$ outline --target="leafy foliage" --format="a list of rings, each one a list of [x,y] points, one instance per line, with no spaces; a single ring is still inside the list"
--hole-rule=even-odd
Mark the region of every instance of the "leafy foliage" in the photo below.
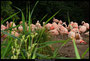
[[[13,9],[11,5],[12,5],[12,2],[10,1],[1,1],[1,15],[4,19],[5,18],[15,13],[15,9]],[[16,14],[12,19],[14,18],[15,19],[19,19],[19,18]]]

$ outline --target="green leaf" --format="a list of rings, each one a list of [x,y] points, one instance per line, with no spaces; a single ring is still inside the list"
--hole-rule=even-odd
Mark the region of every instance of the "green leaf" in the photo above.
[[[21,38],[15,37],[17,36],[11,35],[11,34],[6,32],[2,30],[1,31],[2,33],[12,37],[15,39],[21,40],[19,39]]]
[[[31,12],[31,17],[36,6],[39,2],[40,1],[37,1],[34,6]]]
[[[73,40],[72,38],[74,47],[76,58],[76,59],[80,59],[80,57],[76,44],[74,38]],[[69,24],[70,23],[69,12],[67,12],[68,20]]]
[[[25,24],[25,19],[24,14],[21,10],[22,18],[22,22],[23,20],[22,26],[23,24],[23,29],[24,33],[26,33]]]
[[[32,59],[35,59],[36,55],[37,47],[36,47],[33,54]]]
[[[84,58],[85,54],[89,51],[89,46],[82,55],[81,58]]]
[[[45,17],[49,14],[47,14],[40,20],[40,24],[44,18],[47,18]]]
[[[76,59],[80,59],[80,57],[76,44],[74,39],[73,42],[73,43],[76,56]]]
[[[4,20],[2,21],[1,22],[2,25],[3,23],[11,18],[19,13],[20,11],[16,13],[15,13]]]
[[[16,28],[20,26],[21,24],[18,25],[13,27],[11,27],[7,29],[5,29],[5,31],[10,30],[14,28]]]
[[[45,24],[49,22],[55,15],[59,13],[60,10],[58,11],[46,21]]]
[[[68,11],[67,14],[69,24],[70,24],[70,20],[69,13]]]
[[[5,50],[4,51],[2,57],[1,55],[1,59],[5,59],[4,58],[11,44],[12,40],[8,41],[8,44]],[[11,37],[11,39],[12,39],[12,38]]]
[[[28,23],[29,27],[29,32],[31,32],[30,25],[32,21],[31,20],[30,9],[30,5],[29,8],[29,19]]]

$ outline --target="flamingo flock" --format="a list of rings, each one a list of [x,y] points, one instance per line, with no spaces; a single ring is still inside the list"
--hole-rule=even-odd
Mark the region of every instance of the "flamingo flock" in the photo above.
[[[35,32],[36,30],[45,28],[47,32],[48,31],[51,35],[57,37],[55,36],[61,35],[63,39],[63,35],[69,35],[67,36],[73,40],[74,39],[76,43],[82,43],[86,44],[86,43],[83,39],[81,35],[83,33],[88,36],[89,36],[89,23],[87,23],[83,21],[82,20],[81,25],[77,25],[79,24],[76,22],[71,21],[69,25],[66,24],[66,22],[62,22],[62,20],[59,20],[55,18],[53,18],[53,22],[51,23],[47,23],[46,25],[44,21],[43,24],[43,25],[42,27],[39,21],[36,22],[36,24],[31,24],[30,26],[31,32]],[[10,22],[10,24],[7,20],[6,25],[6,26],[2,24],[1,26],[1,30],[3,30],[7,29],[11,27],[15,27],[15,28],[12,29],[11,34],[17,36],[15,37],[19,37],[21,35],[19,34],[23,32],[23,26],[21,25],[17,28],[15,26],[17,25],[13,22]],[[26,21],[25,23],[25,27],[28,33],[29,30],[29,27]],[[1,34],[3,34],[1,39],[1,41],[3,37],[4,38],[8,36],[6,35],[1,32]],[[19,24],[21,24],[22,24],[22,21],[20,21]],[[65,28],[64,26],[65,24]],[[8,30],[7,32],[9,32]]]

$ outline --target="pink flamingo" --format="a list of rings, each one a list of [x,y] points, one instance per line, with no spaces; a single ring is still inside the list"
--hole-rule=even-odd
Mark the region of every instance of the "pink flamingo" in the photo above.
[[[87,29],[89,29],[89,24],[84,22],[83,20],[81,24],[84,24],[82,25],[86,26]]]
[[[76,44],[77,43],[81,43],[88,44],[83,40],[82,39],[82,38],[80,34],[78,33],[80,32],[76,32],[75,37]]]
[[[1,25],[1,30],[3,30],[7,29],[7,27],[3,25]]]
[[[25,27],[27,27],[27,22],[25,22]],[[20,21],[19,24],[22,24],[24,22]]]
[[[49,30],[47,31],[52,30],[54,29],[54,28],[51,23],[49,23],[45,25],[46,30]]]
[[[74,22],[72,25],[73,28],[78,28],[78,23]]]
[[[31,31],[33,32],[37,29],[36,25],[32,24],[30,26]],[[29,28],[29,27],[28,26],[28,28]]]
[[[52,24],[53,28],[58,30],[59,28],[57,23],[53,22]]]
[[[54,22],[58,23],[59,21],[57,18],[56,20],[54,16],[53,21]]]
[[[59,25],[59,30],[58,30],[61,35],[62,35],[62,39],[64,34],[65,35],[68,34],[68,30],[64,27],[65,26]]]
[[[62,24],[63,24],[62,20],[61,20],[57,23]]]
[[[9,27],[15,27],[16,25],[14,22],[10,22]],[[17,28],[13,28],[12,30],[17,30]]]
[[[86,31],[86,27],[84,26],[79,26],[79,31],[80,33],[84,33]]]
[[[78,31],[74,32],[75,31],[70,31],[68,35],[68,37],[69,37],[73,40],[71,41],[75,40],[76,43],[82,43],[86,44],[87,43],[83,40],[82,39],[82,38]]]
[[[37,29],[42,29],[42,27],[40,23],[39,22],[38,20],[36,24]]]
[[[77,32],[79,32],[79,29],[78,28],[74,28],[70,31]]]
[[[55,29],[49,31],[52,35],[57,36],[55,35],[59,35],[58,31]]]
[[[84,34],[87,35],[88,35],[89,37],[89,31]]]
[[[19,33],[15,31],[11,31],[11,34],[17,37],[21,36],[20,35]]]
[[[21,33],[23,30],[23,26],[21,24],[18,28],[18,29]]]
[[[56,38],[59,34],[60,33],[56,30],[58,29],[52,29],[54,30],[50,30],[49,33]]]

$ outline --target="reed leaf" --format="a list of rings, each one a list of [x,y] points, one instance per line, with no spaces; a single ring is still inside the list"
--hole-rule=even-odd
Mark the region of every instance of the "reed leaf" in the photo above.
[[[37,1],[34,6],[31,12],[31,17],[36,6],[39,2],[40,1]]]
[[[44,18],[45,19],[48,14],[47,14],[44,16],[43,17],[40,21],[40,24]]]
[[[4,20],[2,21],[1,22],[2,25],[3,23],[11,18],[19,13],[20,13],[20,11],[16,13],[15,13]]]
[[[11,35],[11,34],[6,32],[6,31],[1,30],[2,33],[12,37],[15,39],[21,40],[19,39],[21,38],[15,37],[17,36]]]
[[[46,21],[45,24],[49,22],[54,16],[58,14],[61,9],[58,11]]]
[[[82,55],[81,58],[84,58],[86,53],[89,51],[89,46]]]
[[[74,38],[73,40],[74,49],[75,51],[76,59],[80,59],[80,57],[76,44]],[[69,12],[67,12],[68,21],[70,24]]]

